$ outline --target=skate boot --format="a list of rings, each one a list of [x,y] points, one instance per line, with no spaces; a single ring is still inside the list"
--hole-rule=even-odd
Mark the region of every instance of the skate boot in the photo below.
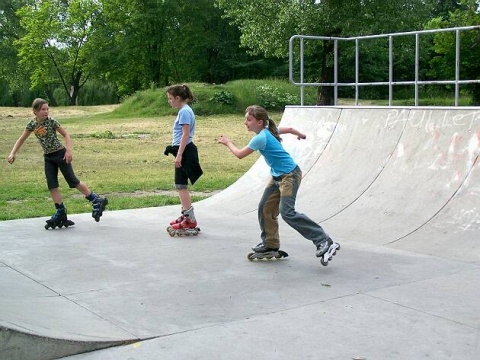
[[[91,201],[92,205],[92,216],[95,220],[96,222],[100,222],[100,218],[103,214],[103,212],[108,204],[108,200],[106,197],[102,198],[98,196],[94,193],[93,192],[88,196],[85,198],[90,201]]]
[[[171,225],[177,224],[183,222],[185,219],[184,212],[183,208],[181,211],[181,215],[176,219],[171,221],[170,224]]]
[[[330,261],[331,261],[337,250],[340,250],[340,244],[339,244],[335,242],[330,238],[329,238],[318,245],[317,246],[316,256],[320,258],[321,263],[323,266],[327,266],[329,262]]]
[[[274,258],[279,259],[290,256],[285,252],[283,251],[278,248],[272,248],[265,246],[263,242],[251,248],[255,252],[247,254],[247,259],[251,261],[255,260],[256,259],[260,260],[265,259],[270,260]]]
[[[197,227],[197,222],[195,218],[193,210],[193,206],[187,210],[183,210],[183,213],[181,217],[174,221],[179,221],[181,222],[176,222],[167,227],[167,231],[170,236],[197,236],[201,229]],[[179,219],[181,219],[183,215],[183,221]]]
[[[75,224],[73,221],[67,219],[67,213],[66,209],[63,204],[57,204],[56,202],[55,206],[57,210],[55,214],[51,217],[51,219],[46,220],[45,230],[50,228],[54,229],[57,227],[61,228],[65,226],[66,228]]]

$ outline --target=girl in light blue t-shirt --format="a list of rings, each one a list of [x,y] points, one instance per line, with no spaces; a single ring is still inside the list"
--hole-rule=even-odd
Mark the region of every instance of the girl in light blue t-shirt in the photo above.
[[[196,121],[194,113],[192,109],[189,105],[194,99],[192,91],[186,84],[181,85],[172,85],[166,89],[167,100],[172,107],[179,110],[173,125],[172,136],[172,144],[165,150],[165,155],[172,153],[175,157],[174,165],[175,167],[174,180],[181,204],[181,215],[177,219],[173,220],[167,228],[168,233],[172,236],[194,235],[198,235],[199,230],[193,208],[190,193],[188,189],[188,181],[193,185],[203,173],[199,161],[198,150],[193,141],[195,131]]]
[[[325,233],[321,226],[302,213],[298,213],[295,209],[296,196],[302,179],[302,172],[290,155],[284,149],[281,143],[280,134],[291,134],[296,135],[298,139],[305,139],[306,135],[291,127],[276,127],[275,123],[270,119],[266,110],[259,106],[254,105],[248,107],[245,112],[245,125],[248,131],[252,131],[256,134],[243,149],[237,148],[227,136],[221,136],[218,141],[227,147],[239,159],[243,158],[258,150],[264,156],[266,163],[270,166],[271,178],[265,189],[258,207],[258,218],[261,231],[262,242],[252,248],[255,253],[249,255],[249,260],[267,258],[289,256],[285,252],[279,251],[280,243],[278,228],[278,215],[281,214],[282,219],[290,226],[299,232],[305,238],[312,241],[317,247],[316,257],[322,257],[322,264],[326,265],[339,246]]]

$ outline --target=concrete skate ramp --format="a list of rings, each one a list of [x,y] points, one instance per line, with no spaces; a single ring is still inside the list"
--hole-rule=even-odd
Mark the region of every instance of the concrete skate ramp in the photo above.
[[[284,146],[298,162],[303,172],[303,180],[298,199],[298,211],[305,212],[318,220],[335,239],[352,241],[367,245],[388,245],[396,248],[424,254],[480,262],[480,184],[479,180],[480,112],[479,108],[343,108],[287,107],[279,126],[293,126],[308,134],[306,141],[299,141],[288,135],[283,136]],[[266,165],[261,158],[239,181],[220,194],[205,201],[213,209],[220,209],[236,215],[256,210],[256,202],[268,178]],[[241,201],[237,200],[240,193]]]
[[[329,267],[322,267],[314,255],[314,246],[280,221],[283,248],[292,255],[286,261],[250,263],[245,258],[250,246],[259,242],[256,208],[269,174],[262,158],[240,180],[222,192],[194,205],[202,230],[198,238],[170,238],[165,231],[165,223],[177,215],[178,206],[106,212],[100,223],[95,223],[89,214],[71,215],[76,224],[70,229],[43,230],[44,218],[0,222],[0,359],[51,359],[139,341],[133,345],[81,355],[77,359],[220,359],[222,352],[230,359],[260,358],[269,359],[316,358],[321,354],[330,359],[358,357],[362,349],[367,358],[401,358],[472,359],[478,354],[480,323],[479,290],[480,240],[480,110],[476,108],[412,108],[286,107],[280,126],[294,126],[308,135],[301,141],[290,135],[283,136],[284,145],[303,169],[303,181],[297,198],[297,210],[318,221],[333,238],[342,244],[342,252]],[[220,156],[234,156],[218,144]],[[326,343],[343,344],[332,349],[325,348]],[[373,339],[381,338],[389,353]],[[149,354],[141,353],[142,343]]]
[[[409,109],[367,110],[344,109],[328,148],[305,177],[304,186],[310,191],[301,193],[299,203],[308,203],[305,207],[305,212],[321,211],[315,213],[334,236],[366,244],[383,245],[390,244],[395,248],[442,257],[460,259],[478,263],[480,259],[478,207],[480,203],[479,165],[478,160],[480,142],[479,123],[480,112],[476,109],[457,110],[447,109]],[[319,196],[309,201],[309,192],[318,189]]]

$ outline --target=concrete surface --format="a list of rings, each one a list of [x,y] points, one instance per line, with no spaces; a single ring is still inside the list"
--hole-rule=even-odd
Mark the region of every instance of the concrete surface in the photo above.
[[[298,141],[294,136],[284,136],[284,144],[302,168],[304,177],[296,207],[321,223],[327,232],[343,247],[327,268],[319,264],[314,246],[281,221],[282,247],[291,257],[278,261],[250,262],[245,258],[251,247],[260,241],[255,209],[269,173],[262,158],[237,182],[222,192],[195,204],[201,232],[198,237],[171,238],[165,231],[167,222],[177,216],[178,206],[107,212],[98,224],[87,214],[72,215],[75,227],[44,231],[44,218],[0,222],[0,360],[17,360],[66,358],[70,360],[193,359],[453,359],[472,360],[480,358],[480,164],[480,109],[474,108],[348,108],[287,107],[282,119],[282,126],[292,125],[307,133],[307,141]],[[225,148],[220,146],[218,151],[230,156]]]

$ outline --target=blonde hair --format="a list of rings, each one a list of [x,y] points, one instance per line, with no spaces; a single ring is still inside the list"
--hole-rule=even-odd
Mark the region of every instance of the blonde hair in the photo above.
[[[250,115],[252,116],[257,120],[262,121],[265,128],[267,128],[276,139],[281,142],[282,140],[280,136],[279,135],[278,129],[275,123],[269,116],[267,111],[263,107],[256,105],[251,105],[246,108],[245,113]]]

